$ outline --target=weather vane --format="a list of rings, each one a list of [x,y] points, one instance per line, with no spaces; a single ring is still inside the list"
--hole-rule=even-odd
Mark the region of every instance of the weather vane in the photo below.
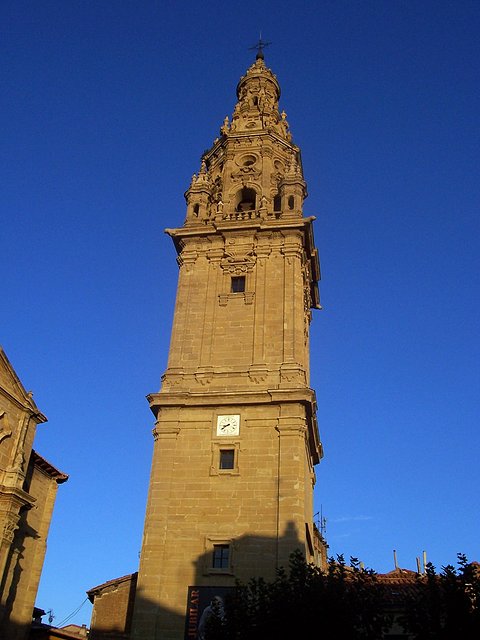
[[[248,48],[251,50],[256,49],[257,53],[256,57],[264,59],[263,48],[271,44],[271,42],[263,41],[261,36],[261,32],[260,31],[260,36],[258,42],[253,46]]]

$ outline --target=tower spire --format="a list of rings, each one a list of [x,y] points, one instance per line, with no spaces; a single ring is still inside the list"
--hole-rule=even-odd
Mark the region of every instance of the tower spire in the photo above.
[[[255,49],[257,50],[256,58],[257,60],[259,59],[263,60],[264,56],[263,49],[267,46],[271,44],[271,42],[262,40],[261,32],[260,31],[259,39],[257,43],[248,49],[252,50]]]

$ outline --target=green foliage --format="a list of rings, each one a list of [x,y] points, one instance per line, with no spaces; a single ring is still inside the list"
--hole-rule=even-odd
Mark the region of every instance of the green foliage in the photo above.
[[[388,621],[382,611],[382,597],[375,572],[361,568],[357,559],[351,559],[351,566],[347,567],[342,555],[330,560],[326,571],[322,571],[314,565],[306,563],[302,554],[299,550],[291,556],[289,570],[280,569],[275,580],[269,583],[261,579],[253,579],[246,585],[238,584],[234,595],[225,601],[225,616],[213,616],[207,628],[207,640],[264,640],[271,637],[280,640],[298,637],[300,629],[303,637],[313,634],[320,634],[324,637],[338,637],[354,640],[375,640],[383,637],[382,631],[388,627]]]
[[[426,567],[425,575],[417,577],[417,595],[411,598],[406,607],[406,614],[402,622],[404,627],[411,635],[412,640],[467,640],[480,638],[480,573],[478,564],[468,563],[464,554],[458,554],[458,569],[450,565],[443,567],[441,573],[437,574],[434,566],[430,562]]]

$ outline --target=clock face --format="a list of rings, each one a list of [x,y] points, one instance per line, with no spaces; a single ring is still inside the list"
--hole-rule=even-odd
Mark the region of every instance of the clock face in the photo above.
[[[216,429],[217,436],[232,435],[239,435],[240,419],[240,415],[219,415],[217,418],[217,431]]]

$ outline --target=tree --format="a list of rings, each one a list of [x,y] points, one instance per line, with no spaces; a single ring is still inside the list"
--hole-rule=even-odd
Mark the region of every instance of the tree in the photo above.
[[[300,627],[304,636],[319,632],[326,637],[341,637],[347,640],[376,640],[383,637],[383,631],[389,627],[389,621],[383,611],[382,593],[374,571],[362,568],[356,559],[351,558],[351,565],[347,566],[342,555],[329,560],[327,571],[323,571],[313,564],[308,564],[299,550],[291,555],[288,574],[283,568],[278,570],[276,579],[270,583],[260,578],[250,580],[247,585],[238,584],[232,596],[226,599],[223,614],[212,616],[206,634],[207,640],[264,640],[271,637],[280,640],[297,637]]]
[[[465,555],[458,553],[458,569],[451,565],[443,566],[441,573],[437,574],[434,566],[430,562],[426,567],[426,572],[417,579],[417,594],[407,602],[405,616],[402,623],[406,631],[410,633],[413,640],[455,640],[459,638],[463,640],[476,639],[480,638],[480,566],[476,563],[469,563]]]

